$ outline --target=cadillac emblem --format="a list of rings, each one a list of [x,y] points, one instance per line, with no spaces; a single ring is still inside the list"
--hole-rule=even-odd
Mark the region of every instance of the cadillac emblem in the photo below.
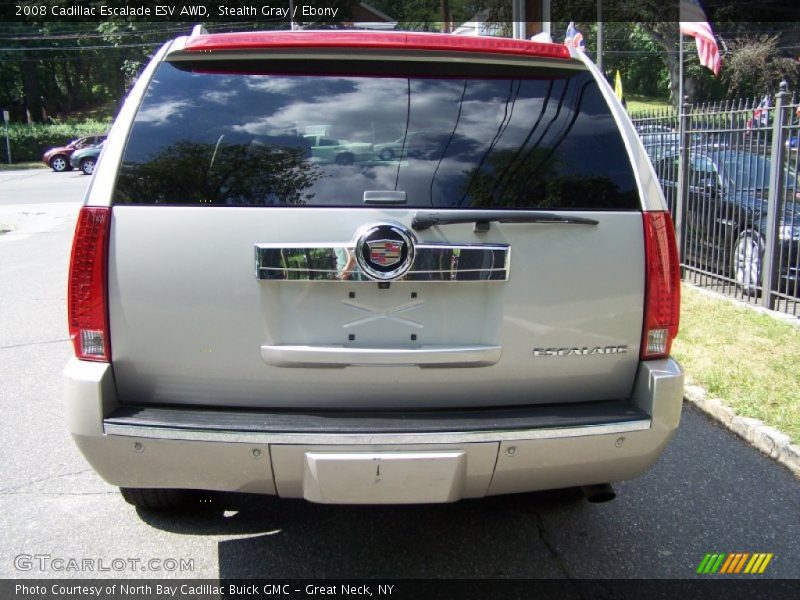
[[[357,232],[355,240],[355,256],[359,267],[364,274],[371,279],[381,281],[398,279],[405,275],[412,265],[414,257],[414,238],[410,231],[398,223],[387,222],[367,225],[363,227]]]
[[[392,266],[401,261],[402,250],[405,245],[405,241],[387,240],[376,240],[367,242],[369,248],[370,262],[383,266]]]

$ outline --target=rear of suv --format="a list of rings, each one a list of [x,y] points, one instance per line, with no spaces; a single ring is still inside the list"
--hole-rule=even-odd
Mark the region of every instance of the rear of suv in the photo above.
[[[78,220],[69,275],[68,318],[76,355],[65,368],[67,422],[74,439],[93,468],[135,505],[159,509],[180,501],[186,490],[238,491],[302,498],[321,503],[420,503],[613,482],[638,476],[655,462],[679,424],[683,373],[668,353],[678,325],[679,273],[673,230],[655,174],[629,120],[598,71],[584,55],[554,44],[428,34],[329,31],[193,35],[166,43],[142,74],[114,124]],[[339,154],[314,151],[319,139],[337,140]]]

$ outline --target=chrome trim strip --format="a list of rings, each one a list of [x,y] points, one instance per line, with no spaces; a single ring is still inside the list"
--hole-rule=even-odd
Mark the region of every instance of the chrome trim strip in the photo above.
[[[406,274],[396,281],[434,282],[439,281],[508,281],[510,265],[510,246],[506,244],[444,244],[420,243],[415,245],[415,255],[412,265]],[[368,278],[359,270],[354,270],[348,278],[342,279],[337,265],[346,261],[343,253],[355,253],[355,244],[351,242],[334,242],[319,244],[283,243],[260,243],[255,245],[256,279],[276,281],[338,281],[350,283],[376,281]]]
[[[474,367],[489,366],[498,362],[502,353],[502,347],[494,345],[450,346],[423,346],[419,348],[396,348],[293,345],[266,345],[261,347],[261,358],[269,365],[281,367],[326,367],[343,368],[349,366],[408,366],[431,367]]]
[[[170,440],[201,441],[232,443],[330,445],[450,444],[570,438],[601,435],[614,435],[648,430],[652,427],[650,418],[636,421],[579,427],[505,431],[467,432],[448,432],[421,434],[331,434],[313,433],[287,434],[264,432],[226,432],[158,427],[147,427],[113,424],[104,424],[105,435]]]

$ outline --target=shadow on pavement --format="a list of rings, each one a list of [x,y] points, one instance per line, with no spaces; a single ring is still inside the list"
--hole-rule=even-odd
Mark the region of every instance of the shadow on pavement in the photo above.
[[[214,494],[203,497],[188,511],[160,513],[139,511],[140,518],[154,528],[186,535],[252,535],[248,537],[222,540],[218,544],[219,578],[376,578],[426,578],[448,573],[448,577],[509,577],[524,571],[534,577],[562,578],[568,575],[542,535],[542,514],[557,512],[579,512],[594,509],[573,494],[540,492],[438,505],[386,506],[329,506],[256,495]]]

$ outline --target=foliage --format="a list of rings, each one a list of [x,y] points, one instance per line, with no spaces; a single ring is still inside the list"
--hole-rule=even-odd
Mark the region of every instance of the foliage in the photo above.
[[[89,22],[56,22],[31,20],[0,23],[0,83],[0,106],[11,111],[12,121],[44,122],[106,103],[118,104],[151,54],[166,40],[189,32],[192,23],[119,21]],[[740,96],[759,96],[767,91],[774,92],[783,78],[789,81],[791,90],[800,85],[800,64],[792,52],[800,43],[800,29],[776,23],[745,23],[724,7],[715,12],[717,20],[713,24],[723,52],[723,66],[719,79],[698,63],[693,40],[685,38],[685,92],[693,102]],[[674,5],[658,0],[639,0],[625,8],[626,23],[611,10],[604,25],[604,71],[611,82],[617,69],[621,72],[626,96],[639,95],[678,101],[678,28],[674,18]],[[473,19],[478,14],[499,26],[504,35],[510,35],[511,1],[500,0],[371,0],[370,5],[398,20],[398,29],[441,30],[447,17],[454,26]],[[551,29],[554,40],[562,42],[567,23],[559,20],[566,17],[587,20],[577,23],[583,33],[590,56],[597,51],[597,24],[590,20],[595,13],[595,3],[566,2],[554,4]],[[211,31],[285,27],[285,22],[207,23]],[[356,0],[338,0],[345,8]],[[53,0],[67,5],[67,0]]]
[[[122,202],[135,204],[142,201],[159,203],[210,204],[218,205],[243,203],[282,204],[303,204],[310,198],[309,191],[315,180],[322,176],[318,168],[307,161],[307,148],[275,148],[268,146],[237,144],[216,144],[182,141],[163,148],[146,162],[124,164],[121,169],[117,191]]]
[[[88,135],[105,133],[111,125],[110,121],[99,121],[91,120],[80,123],[70,122],[55,124],[25,124],[13,123],[8,127],[12,158],[15,162],[34,161],[41,160],[44,151],[51,147],[66,145],[70,141],[76,138]],[[3,154],[5,154],[5,144],[3,144]]]
[[[617,22],[604,23],[604,71],[611,82],[615,73],[619,69],[623,80],[623,87],[626,98],[635,95],[657,98],[667,98],[669,93],[669,76],[662,55],[662,49],[640,24]],[[591,24],[585,37],[592,47],[596,46],[597,29],[596,24]]]
[[[121,99],[141,67],[155,48],[167,37],[171,37],[162,26],[157,29],[144,28],[145,24],[122,22],[24,22],[0,23],[0,31],[4,48],[0,53],[0,77],[4,84],[0,89],[0,105],[10,110],[14,122],[25,122],[29,118],[36,123],[69,114],[74,111]]]
[[[487,162],[488,168],[477,167],[465,173],[469,176],[468,183],[462,191],[462,203],[468,196],[473,207],[499,207],[518,208],[534,204],[542,208],[555,207],[577,208],[586,207],[588,197],[602,206],[607,201],[624,203],[625,199],[615,183],[608,177],[561,174],[552,155],[555,148],[530,148],[522,157],[516,150],[499,150],[493,153]]]
[[[732,41],[732,53],[727,59],[722,76],[728,87],[728,97],[759,97],[766,93],[774,93],[778,83],[785,78],[790,84],[790,89],[795,88],[800,80],[800,62],[791,58],[781,56],[778,47],[778,35],[765,35],[757,38],[743,37]]]

